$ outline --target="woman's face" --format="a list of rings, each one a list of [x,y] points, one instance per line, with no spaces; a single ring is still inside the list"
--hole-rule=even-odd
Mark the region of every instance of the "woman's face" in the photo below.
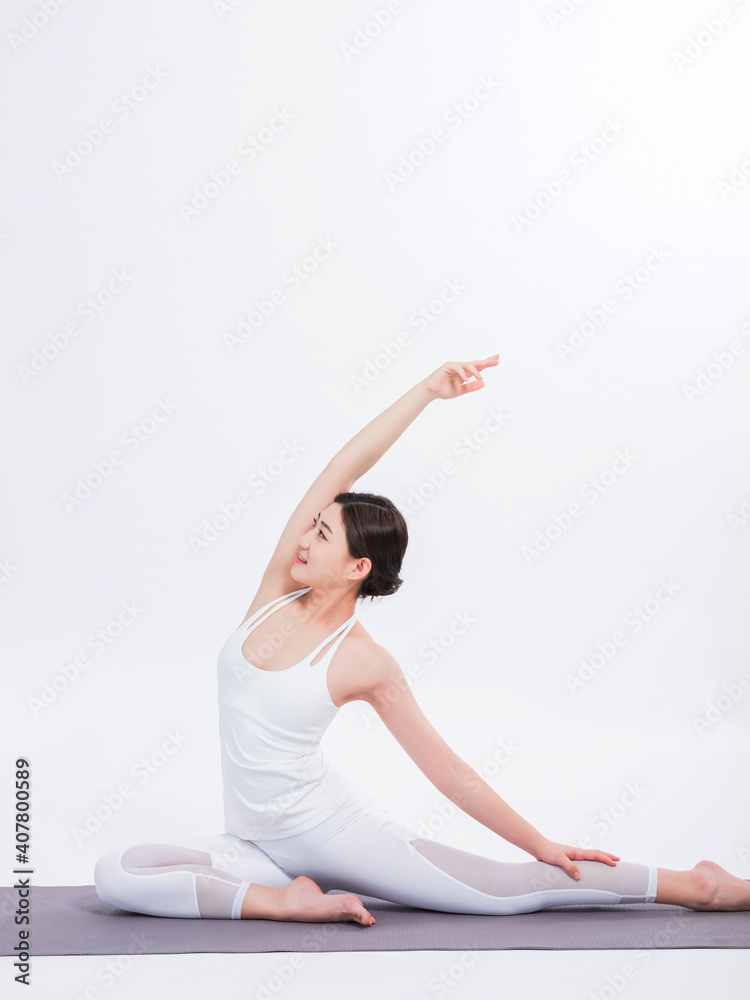
[[[341,506],[334,502],[325,509],[312,515],[309,529],[299,538],[299,549],[292,568],[292,574],[304,586],[318,586],[323,587],[338,586],[362,580],[370,572],[371,562],[368,558],[354,559],[349,555],[344,526],[341,517]],[[299,562],[300,556],[305,562]]]

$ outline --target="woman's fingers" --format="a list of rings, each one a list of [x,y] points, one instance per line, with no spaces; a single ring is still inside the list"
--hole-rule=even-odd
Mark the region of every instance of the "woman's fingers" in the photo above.
[[[621,858],[608,852],[592,849],[585,850],[571,845],[560,845],[552,844],[549,851],[544,851],[536,855],[537,859],[561,867],[573,878],[577,880],[581,877],[580,871],[572,859],[597,861],[614,866]]]
[[[593,849],[585,850],[577,848],[568,847],[565,852],[564,856],[568,863],[560,861],[560,865],[570,874],[575,878],[580,878],[580,871],[572,862],[573,858],[580,860],[590,860],[605,863],[611,866],[616,866],[616,862],[620,860],[619,856],[614,855],[608,852]]]
[[[482,360],[474,360],[470,362],[460,363],[455,364],[465,371],[468,371],[476,377],[482,379],[481,369],[499,364],[499,354],[496,354]]]
[[[467,392],[472,391],[483,386],[484,382],[483,378],[476,367],[474,363],[459,363],[457,362],[452,365],[453,370],[459,377],[463,384],[460,387],[461,392]],[[470,381],[472,377],[477,377],[475,382]]]
[[[498,364],[499,354],[495,354],[485,359],[465,362],[447,361],[421,383],[437,398],[450,399],[483,388],[485,383],[480,369]]]
[[[567,874],[576,879],[580,878],[580,873],[572,858],[580,856],[583,853],[572,847],[565,845],[553,845],[558,848],[549,853],[545,852],[538,859],[561,867]]]
[[[460,387],[460,391],[462,394],[472,392],[480,389],[485,386],[485,382],[483,378],[479,377],[471,381],[465,381]]]
[[[562,865],[568,874],[577,879],[580,878],[580,872],[576,865],[568,858],[568,863]]]
[[[499,355],[493,355],[483,361],[479,360],[456,365],[460,370],[464,381],[469,381],[473,375],[480,383],[484,381],[481,369],[493,365],[498,364]]]
[[[496,365],[499,363],[499,352],[480,361],[476,361],[473,363],[483,368]]]
[[[583,858],[587,860],[593,860],[606,863],[612,866],[616,866],[616,861],[620,861],[620,858],[607,852],[595,850],[591,850],[583,853]]]

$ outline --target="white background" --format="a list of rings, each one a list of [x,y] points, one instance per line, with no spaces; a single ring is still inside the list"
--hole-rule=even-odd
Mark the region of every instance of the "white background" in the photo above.
[[[546,836],[570,844],[584,837],[627,860],[687,869],[705,856],[750,879],[750,817],[746,808],[750,665],[747,563],[750,542],[748,221],[750,4],[603,0],[579,3],[403,2],[376,22],[382,4],[271,2],[54,3],[4,5],[2,79],[6,173],[0,217],[0,269],[7,322],[0,390],[9,410],[3,449],[2,607],[7,694],[3,704],[3,825],[9,858],[13,760],[26,754],[33,770],[33,860],[37,885],[92,884],[95,859],[115,844],[222,831],[215,681],[216,653],[246,612],[285,521],[320,468],[366,423],[443,362],[501,355],[479,392],[431,404],[355,488],[389,495],[408,518],[410,541],[398,595],[357,608],[364,625],[413,675],[413,694],[446,741]],[[367,787],[400,821],[463,848],[511,862],[529,857],[447,803],[361,702],[343,708],[324,741],[331,763]],[[500,984],[532,995],[599,996],[629,953],[496,953],[450,985],[450,996],[496,996]],[[438,996],[430,981],[455,953],[310,955],[285,995],[379,994],[386,976],[398,976],[403,996]],[[274,956],[141,956],[116,987],[120,996],[160,996],[169,975],[190,972],[189,995],[251,996],[273,973]],[[724,996],[740,997],[746,953],[662,951],[628,986],[629,997],[704,995],[720,971]],[[33,960],[35,994],[73,997],[97,982],[102,957]],[[243,490],[253,501],[198,550],[194,542]],[[277,289],[282,300],[233,347],[226,337]],[[580,667],[620,630],[627,642],[584,675]],[[112,625],[129,602],[140,610],[125,628]],[[577,501],[579,516],[561,531],[554,522]],[[109,643],[95,654],[87,640],[102,628]],[[439,297],[449,281],[462,289],[447,306]],[[175,732],[185,740],[175,754],[160,749]],[[96,481],[113,449],[124,459]]]

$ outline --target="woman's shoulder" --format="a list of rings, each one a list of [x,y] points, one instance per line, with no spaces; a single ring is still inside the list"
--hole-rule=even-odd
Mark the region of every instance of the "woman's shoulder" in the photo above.
[[[355,622],[347,634],[347,638],[351,640],[348,645],[348,649],[360,658],[366,655],[367,659],[371,660],[378,655],[378,650],[383,649],[376,641],[363,625],[361,620],[358,617]]]
[[[328,674],[329,689],[334,701],[339,707],[347,702],[357,700],[366,700],[366,695],[378,682],[382,674],[385,659],[389,654],[370,634],[358,618],[340,645],[329,667]]]
[[[396,662],[388,650],[370,634],[358,618],[347,634],[346,640],[341,644],[339,662],[341,667],[352,678],[357,677],[362,681],[366,680],[369,684],[383,678],[390,668],[391,664]]]

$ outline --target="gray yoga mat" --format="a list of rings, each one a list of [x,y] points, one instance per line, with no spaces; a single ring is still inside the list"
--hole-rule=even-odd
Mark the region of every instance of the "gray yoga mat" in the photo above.
[[[316,923],[263,920],[231,920],[168,918],[127,913],[100,901],[93,886],[37,886],[31,888],[31,956],[168,954],[197,953],[400,951],[551,950],[750,948],[750,912],[696,912],[683,907],[652,904],[629,904],[614,906],[568,906],[511,916],[457,914],[414,908],[360,895],[361,900],[377,921],[370,928],[348,922]],[[9,956],[18,938],[10,916],[18,902],[14,889],[0,886],[0,909],[3,931],[0,954]]]

